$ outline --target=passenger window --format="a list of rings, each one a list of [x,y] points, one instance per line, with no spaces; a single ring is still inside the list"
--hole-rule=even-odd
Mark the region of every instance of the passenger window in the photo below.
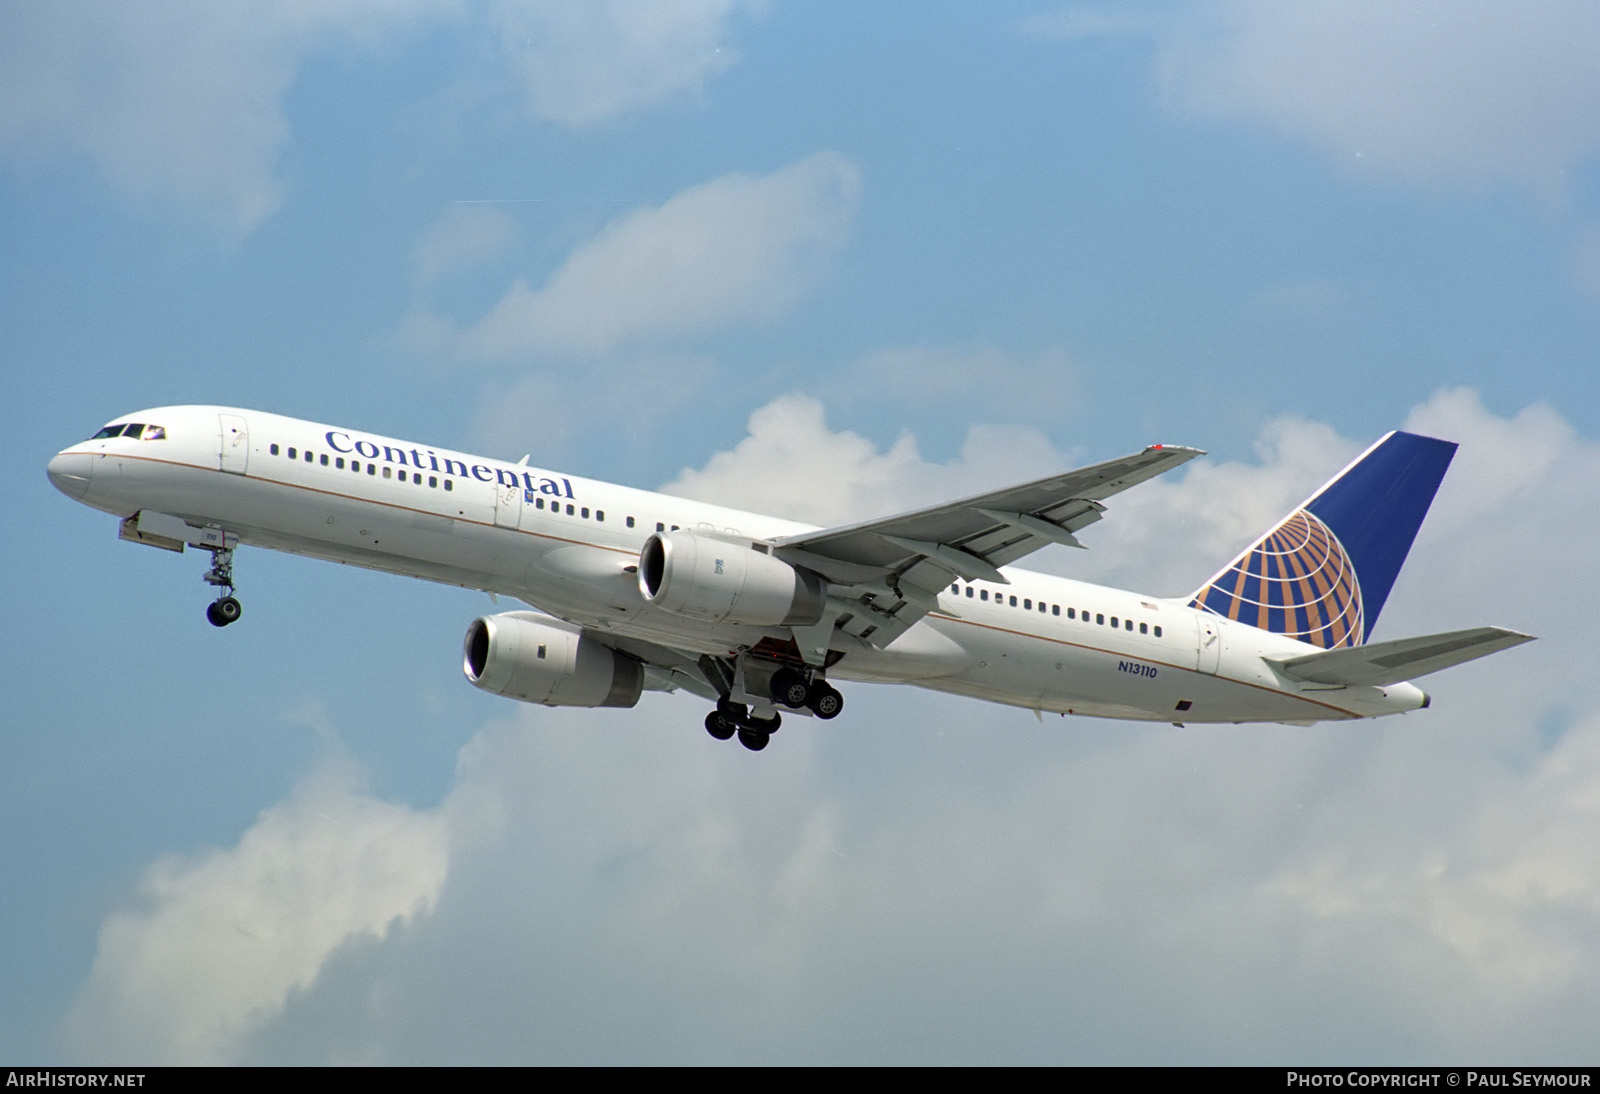
[[[1018,598],[1014,595],[1009,596],[1009,606],[1016,607],[1018,603]]]
[[[980,590],[980,599],[986,601],[989,599],[989,593],[987,589]]]
[[[575,515],[575,507],[570,503],[566,505],[566,515],[571,516]]]
[[[392,476],[392,468],[386,465],[382,471],[382,477],[389,480]]]
[[[1148,634],[1148,624],[1141,622],[1139,625],[1139,632],[1142,636]]]
[[[438,484],[438,480],[436,476],[429,476],[428,481],[429,488],[437,488]]]
[[[314,455],[310,450],[306,450],[304,454],[304,461],[311,464],[314,460]]]
[[[590,514],[588,507],[583,507],[581,510],[581,517],[584,519],[588,519]]]
[[[1102,613],[1097,613],[1095,619],[1096,617],[1096,625],[1104,625],[1105,621],[1105,617]]]
[[[1162,628],[1159,624],[1154,627],[1154,636],[1158,638],[1162,637]]]
[[[319,460],[320,464],[325,467],[329,465],[329,457],[325,454],[321,454]]]
[[[444,489],[447,491],[453,491],[453,480],[446,478],[444,481]]]
[[[370,476],[375,476],[377,468],[375,464],[369,463],[366,468],[366,473]]]
[[[604,512],[600,510],[596,510],[595,518],[597,522],[604,522],[605,517]]]
[[[965,595],[967,598],[971,598],[975,595],[973,587],[968,586],[965,591]]]
[[[293,447],[290,447],[287,452],[288,458],[292,460],[298,458],[297,448]]]
[[[341,455],[340,457],[336,457],[335,464],[336,469],[345,470],[345,460]]]
[[[626,527],[631,529],[635,527],[635,518],[629,515],[626,519]]]
[[[665,531],[664,523],[660,522],[656,522],[656,532],[660,533]]]
[[[1118,628],[1119,624],[1118,617],[1112,616],[1110,620],[1110,625],[1113,629]]]
[[[270,454],[276,456],[280,454],[279,444],[275,443],[269,444],[269,450]]]
[[[1059,605],[1052,605],[1051,610],[1051,614],[1058,617],[1061,613]],[[1070,608],[1069,610],[1069,616],[1070,614]]]
[[[1024,599],[1023,606],[1025,610],[1032,610],[1032,603],[1031,599]]]
[[[1124,629],[1131,632],[1133,629],[1133,621],[1130,619],[1124,621]]]

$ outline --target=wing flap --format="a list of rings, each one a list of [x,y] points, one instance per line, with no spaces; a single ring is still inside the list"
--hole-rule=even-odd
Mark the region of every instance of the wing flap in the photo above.
[[[1354,686],[1384,686],[1415,678],[1495,653],[1532,640],[1533,636],[1497,627],[1481,627],[1470,629],[1322,651],[1290,658],[1267,658],[1269,662],[1290,676],[1313,683]]]

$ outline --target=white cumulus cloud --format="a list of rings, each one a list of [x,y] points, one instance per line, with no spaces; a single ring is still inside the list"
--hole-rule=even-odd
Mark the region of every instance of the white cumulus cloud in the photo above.
[[[620,114],[654,106],[678,94],[699,91],[713,77],[739,61],[729,33],[733,14],[748,6],[735,0],[593,0],[579,4],[558,0],[497,3],[493,9],[506,62],[523,82],[531,113],[569,126],[585,126]]]
[[[666,340],[774,317],[811,285],[849,236],[857,204],[859,177],[855,166],[839,155],[825,151],[763,176],[733,173],[687,189],[657,207],[637,209],[612,222],[598,236],[577,249],[539,289],[520,278],[486,316],[460,334],[462,348],[471,355],[508,358],[534,353],[597,353],[640,342]]]
[[[451,0],[269,0],[249,5],[184,2],[131,4],[103,0],[63,4],[10,4],[0,16],[0,150],[15,156],[82,156],[124,194],[161,212],[190,216],[199,211],[240,236],[250,231],[285,199],[276,164],[292,137],[284,101],[307,58],[340,45],[374,49],[422,32],[482,40],[491,56],[465,51],[475,68],[459,73],[458,82],[480,88],[476,94],[524,100],[532,115],[572,127],[655,106],[677,94],[697,90],[738,59],[729,36],[737,0],[619,0],[574,4],[550,0],[503,0],[488,7]]]
[[[750,415],[747,435],[734,449],[714,455],[702,469],[684,469],[664,492],[824,525],[870,518],[1039,477],[1062,468],[1061,458],[1045,436],[1032,428],[1017,426],[973,426],[957,458],[944,465],[931,464],[921,458],[915,438],[904,433],[884,452],[858,433],[831,431],[819,400],[793,393],[776,399]]]
[[[1559,195],[1566,169],[1600,152],[1600,70],[1593,64],[1594,44],[1600,40],[1600,10],[1584,0],[1536,0],[1513,4],[1435,0],[1389,3],[1378,0],[1311,0],[1288,4],[1265,0],[1214,0],[1208,4],[1132,16],[1085,6],[1024,22],[1021,29],[1034,35],[1072,40],[1105,35],[1148,35],[1154,39],[1163,91],[1173,109],[1200,115],[1246,119],[1328,152],[1350,171],[1419,185],[1509,183]]]
[[[75,1052],[94,1059],[159,1063],[226,1063],[243,1040],[281,1011],[294,992],[307,990],[338,948],[360,940],[381,941],[391,929],[431,910],[444,884],[448,865],[447,831],[438,817],[369,796],[347,761],[324,760],[286,800],[264,811],[234,846],[156,861],[143,873],[136,902],[111,914],[102,926],[95,963],[68,1025]]]

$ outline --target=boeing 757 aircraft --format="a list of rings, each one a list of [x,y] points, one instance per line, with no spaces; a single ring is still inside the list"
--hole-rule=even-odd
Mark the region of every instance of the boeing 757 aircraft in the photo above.
[[[715,703],[705,723],[712,736],[763,749],[787,712],[831,720],[843,707],[836,680],[910,684],[1034,710],[1176,723],[1269,721],[1306,724],[1427,708],[1430,697],[1407,680],[1526,642],[1529,636],[1492,626],[1374,643],[1368,638],[1456,448],[1454,443],[1402,432],[1389,433],[1187,598],[1165,599],[1011,568],[1011,564],[1049,543],[1080,547],[1078,533],[1101,517],[1113,495],[1202,455],[1197,449],[1157,445],[1125,457],[989,493],[872,521],[824,529],[546,470],[250,410],[182,405],[124,415],[49,461],[48,477],[67,496],[120,518],[120,538],[177,552],[196,546],[212,556],[205,580],[219,589],[206,617],[219,628],[240,619],[233,560],[239,545],[266,547],[515,597],[533,608],[478,617],[465,633],[463,670],[471,683],[493,693],[547,706],[634,707],[644,690],[687,690]]]

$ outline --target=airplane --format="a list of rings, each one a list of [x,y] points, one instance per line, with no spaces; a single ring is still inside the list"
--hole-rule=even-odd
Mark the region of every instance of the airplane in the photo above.
[[[704,723],[711,736],[763,750],[787,713],[832,720],[844,705],[832,680],[907,684],[1043,712],[1185,724],[1345,720],[1412,711],[1431,705],[1411,679],[1530,641],[1532,636],[1492,626],[1372,643],[1371,633],[1457,445],[1407,432],[1390,432],[1187,597],[1161,598],[1018,569],[1010,564],[1051,543],[1082,548],[1078,533],[1102,517],[1112,496],[1205,453],[1167,444],[1016,486],[880,519],[824,528],[621,486],[515,463],[262,412],[215,406],[169,406],[122,416],[48,461],[48,479],[70,498],[119,517],[119,538],[180,553],[193,546],[212,556],[204,580],[219,590],[205,614],[219,628],[239,620],[233,554],[247,544],[513,597],[530,607],[474,618],[464,638],[463,674],[487,692],[545,706],[634,707],[644,690],[687,691],[715,704]]]

